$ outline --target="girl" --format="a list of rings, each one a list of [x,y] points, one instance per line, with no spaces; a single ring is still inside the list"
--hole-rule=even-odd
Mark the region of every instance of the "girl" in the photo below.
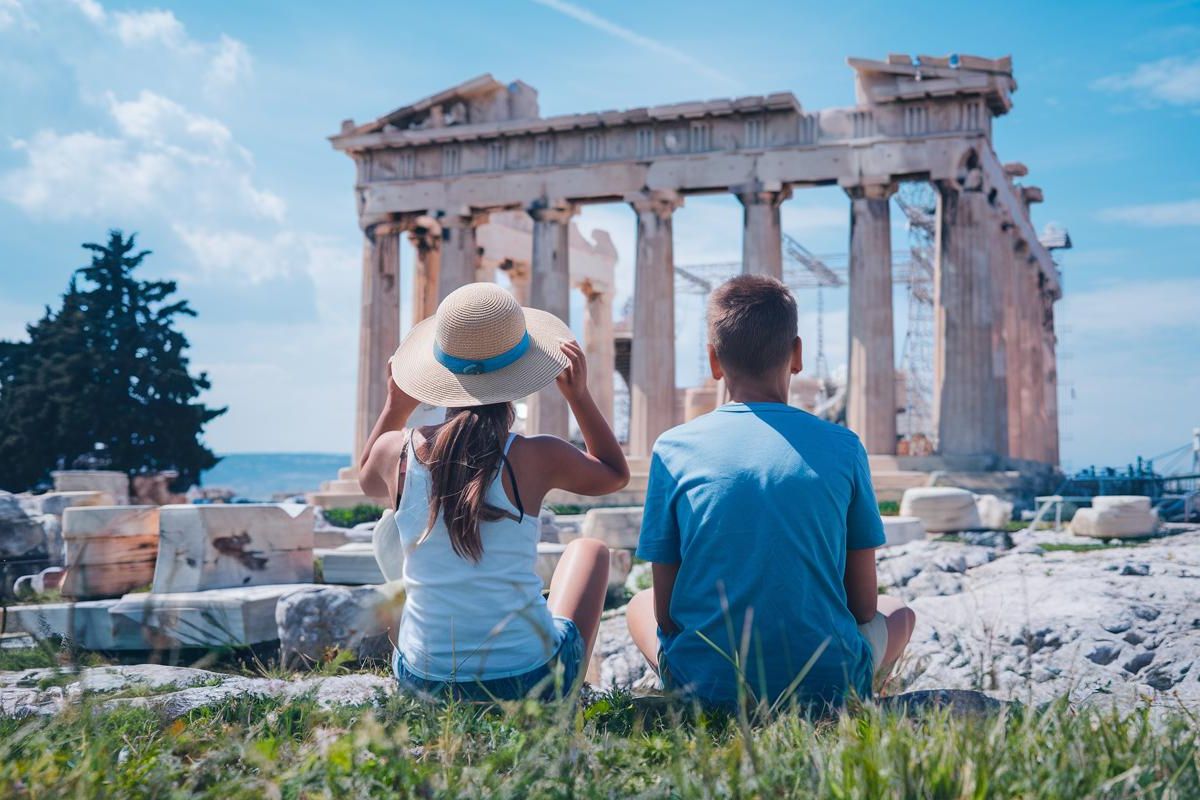
[[[394,498],[395,530],[400,548],[376,544],[384,575],[402,572],[406,595],[393,662],[401,686],[422,693],[460,697],[513,699],[573,686],[586,670],[598,628],[608,580],[608,549],[599,540],[577,539],[568,545],[553,576],[548,599],[534,570],[540,533],[539,513],[545,493],[555,488],[586,495],[602,495],[619,490],[628,482],[628,467],[617,440],[587,391],[585,355],[564,323],[547,312],[520,306],[508,291],[494,284],[478,283],[460,287],[445,298],[435,316],[415,326],[389,363],[389,397],[360,457],[360,483],[365,494]],[[513,402],[544,388],[555,382],[578,422],[586,452],[554,436],[521,437],[508,432],[515,418]],[[448,407],[444,423],[404,428],[418,402]],[[403,551],[403,564],[395,564],[388,553]]]

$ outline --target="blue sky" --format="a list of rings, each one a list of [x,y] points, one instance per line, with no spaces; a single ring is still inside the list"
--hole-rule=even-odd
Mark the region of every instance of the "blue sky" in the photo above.
[[[200,315],[186,324],[196,364],[211,373],[213,403],[230,405],[230,412],[211,426],[207,439],[217,451],[346,451],[351,437],[360,254],[351,191],[353,167],[325,141],[344,118],[367,119],[482,72],[536,86],[544,115],[789,89],[811,109],[853,103],[849,55],[882,58],[889,52],[1013,56],[1018,88],[1013,112],[996,123],[995,145],[1001,159],[1025,162],[1047,201],[1034,209],[1035,225],[1066,224],[1077,246],[1063,255],[1066,297],[1059,306],[1064,460],[1070,467],[1125,461],[1183,444],[1200,418],[1200,3],[761,3],[534,1],[431,3],[188,2],[164,5],[86,0],[0,0],[0,338],[17,338],[85,260],[80,242],[101,240],[109,226],[138,231],[143,245],[155,251],[145,271],[175,278]],[[726,198],[692,199],[676,218],[676,251],[679,264],[738,258],[739,206]],[[846,251],[847,201],[835,188],[799,192],[784,208],[784,228],[820,254]],[[617,205],[586,209],[580,226],[609,228],[622,255],[621,279],[628,292],[633,213]],[[829,361],[845,360],[844,299],[833,294],[824,319]],[[815,332],[814,298],[802,297],[806,338]]]

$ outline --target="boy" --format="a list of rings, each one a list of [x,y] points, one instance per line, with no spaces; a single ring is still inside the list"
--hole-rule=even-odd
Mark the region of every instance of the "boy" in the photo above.
[[[725,380],[731,403],[663,434],[654,445],[638,556],[652,563],[653,588],[639,593],[630,603],[627,620],[632,637],[667,686],[711,705],[736,703],[740,689],[751,702],[839,703],[847,694],[869,697],[873,674],[889,671],[908,642],[916,616],[899,601],[877,595],[874,551],[885,539],[863,447],[855,433],[787,405],[790,377],[803,368],[795,301],[783,283],[768,277],[742,274],[714,290],[708,308],[709,359],[713,378]]]

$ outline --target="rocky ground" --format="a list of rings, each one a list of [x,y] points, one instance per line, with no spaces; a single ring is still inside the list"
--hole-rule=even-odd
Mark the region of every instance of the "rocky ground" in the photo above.
[[[1200,668],[1192,669],[1200,648],[1200,529],[1172,529],[1163,537],[1140,543],[1099,542],[1056,533],[975,535],[920,541],[880,551],[880,583],[885,590],[903,597],[917,611],[918,623],[910,649],[884,693],[932,690],[979,690],[993,698],[1037,704],[1065,695],[1080,703],[1115,703],[1127,709],[1146,702],[1155,707],[1200,711]],[[141,665],[91,668],[69,675],[52,669],[0,673],[0,715],[50,714],[90,692],[104,704],[150,705],[170,717],[241,694],[289,698],[310,695],[323,705],[368,703],[394,691],[393,681],[379,674],[256,678],[174,667]],[[626,633],[624,609],[616,609],[603,620],[591,676],[598,690],[625,689],[636,693],[653,692],[656,679]]]
[[[1175,528],[1167,536],[1142,543],[1107,543],[1047,532],[1010,538],[1000,533],[974,536],[970,543],[954,537],[915,542],[881,551],[879,559],[880,588],[904,598],[917,613],[918,623],[908,653],[885,691],[940,689],[979,689],[997,698],[1039,703],[1068,694],[1076,702],[1102,702],[1107,698],[1127,708],[1140,702],[1200,711],[1200,668],[1192,665],[1200,655],[1200,531]],[[655,685],[652,673],[626,634],[623,611],[615,611],[604,620],[598,645],[600,688],[646,689]]]

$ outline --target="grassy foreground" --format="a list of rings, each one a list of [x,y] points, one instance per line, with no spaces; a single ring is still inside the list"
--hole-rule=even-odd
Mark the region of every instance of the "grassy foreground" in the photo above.
[[[244,699],[168,722],[147,709],[123,708],[105,711],[86,703],[52,719],[0,720],[0,797],[244,798],[473,797],[870,797],[957,798],[1200,797],[1197,727],[1180,716],[1152,724],[1147,713],[1077,712],[1064,705],[979,719],[955,719],[940,711],[909,719],[871,707],[815,723],[791,712],[759,726],[674,711],[648,716],[623,697],[606,697],[577,712],[523,702],[497,707],[429,707],[404,698],[388,698],[380,708],[320,710],[313,702]]]

